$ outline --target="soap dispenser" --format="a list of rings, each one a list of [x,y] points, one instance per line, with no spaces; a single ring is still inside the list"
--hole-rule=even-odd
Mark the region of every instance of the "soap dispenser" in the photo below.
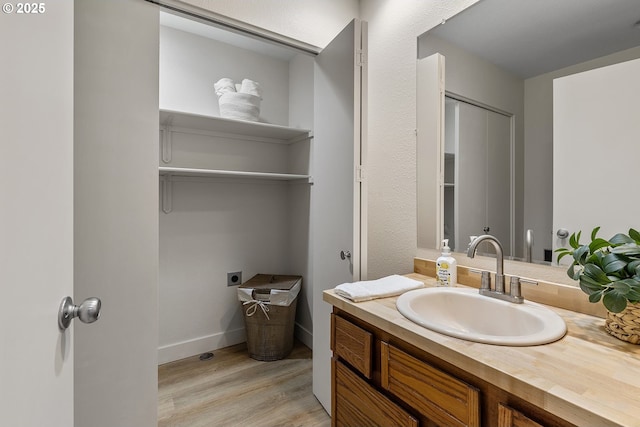
[[[448,245],[448,239],[442,239],[442,255],[436,259],[436,275],[438,286],[454,286],[457,282],[457,263],[455,258],[451,256],[451,251]]]

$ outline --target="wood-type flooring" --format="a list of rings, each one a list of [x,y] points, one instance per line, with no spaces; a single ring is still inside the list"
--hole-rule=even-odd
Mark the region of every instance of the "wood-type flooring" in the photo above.
[[[312,370],[311,349],[296,341],[292,352],[286,359],[266,363],[249,358],[245,343],[214,351],[213,359],[202,361],[196,356],[162,365],[158,369],[158,427],[274,427],[278,426],[295,427],[330,427],[330,418],[312,393]]]

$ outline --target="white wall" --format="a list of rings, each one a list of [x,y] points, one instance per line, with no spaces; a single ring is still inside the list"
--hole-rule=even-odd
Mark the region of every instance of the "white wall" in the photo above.
[[[244,282],[257,273],[294,274],[288,270],[288,223],[290,219],[287,214],[288,196],[287,185],[279,182],[263,182],[216,179],[191,179],[180,181],[177,177],[173,185],[173,211],[168,214],[160,213],[159,347],[159,364],[245,341],[244,322],[236,287],[227,287],[227,272],[242,271]]]
[[[213,86],[220,78],[227,77],[240,84],[245,77],[260,83],[263,94],[262,98],[260,119],[264,122],[283,125],[288,125],[289,104],[289,77],[288,62],[207,38],[164,26],[160,26],[160,33],[160,85],[162,89],[160,93],[160,107],[164,109],[195,113],[205,115],[219,116],[218,100]]]
[[[417,247],[416,214],[416,74],[417,40],[419,35],[473,3],[474,0],[402,2],[387,0],[363,0],[361,4],[361,18],[369,23],[369,97],[368,101],[369,127],[368,167],[369,187],[368,227],[369,279],[395,273],[405,273],[413,270],[413,259]]]
[[[156,426],[157,414],[158,234],[158,163],[158,9],[153,4],[136,0],[103,1],[99,0],[75,1],[74,138],[74,262],[74,302],[95,295],[103,300],[100,320],[90,326],[75,322],[75,426]]]

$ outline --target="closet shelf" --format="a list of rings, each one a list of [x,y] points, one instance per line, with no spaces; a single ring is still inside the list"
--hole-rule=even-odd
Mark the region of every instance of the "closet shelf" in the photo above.
[[[266,180],[279,180],[284,181],[307,180],[310,184],[312,181],[311,175],[274,173],[261,172],[239,171],[189,168],[169,167],[159,167],[159,172],[160,176],[200,177],[225,177],[246,178]]]
[[[312,131],[305,129],[300,129],[265,123],[230,119],[169,110],[160,110],[160,125],[174,128],[197,129],[203,131],[234,135],[241,135],[247,137],[271,140],[268,142],[278,142],[288,144],[307,139],[312,137]]]

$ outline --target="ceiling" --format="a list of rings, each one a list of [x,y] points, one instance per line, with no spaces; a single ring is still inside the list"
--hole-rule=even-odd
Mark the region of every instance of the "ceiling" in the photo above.
[[[640,0],[481,0],[462,12],[428,32],[457,45],[523,78],[527,78],[640,45]]]

